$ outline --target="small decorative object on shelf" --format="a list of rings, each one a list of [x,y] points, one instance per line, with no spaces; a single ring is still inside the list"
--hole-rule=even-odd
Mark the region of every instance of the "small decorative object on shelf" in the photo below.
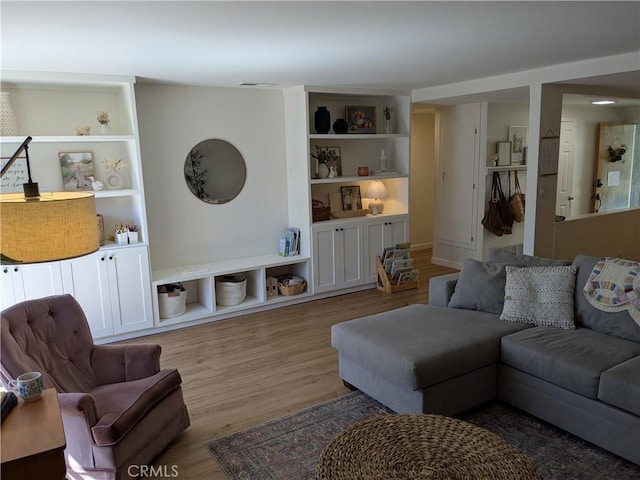
[[[383,213],[384,205],[382,201],[383,199],[387,198],[387,191],[385,186],[383,182],[377,180],[370,183],[365,196],[368,198],[372,198],[373,200],[369,202],[368,207],[373,215],[377,215]]]
[[[86,136],[91,135],[91,128],[88,126],[83,126],[85,127],[79,126],[77,127],[75,127],[76,133],[79,136]]]
[[[122,223],[114,226],[114,236],[115,242],[119,245],[123,245],[134,244],[139,243],[139,239],[138,226],[131,224],[124,224]]]
[[[369,174],[369,167],[367,166],[359,166],[357,172],[359,177],[360,176],[368,176]]]
[[[394,108],[385,105],[383,113],[384,113],[384,133],[387,134],[391,134],[392,132],[392,119],[391,117],[394,110]]]
[[[344,118],[338,118],[333,124],[333,129],[335,134],[343,134],[347,133],[349,126],[347,122]]]
[[[101,134],[105,135],[109,134],[110,127],[109,126],[110,118],[109,120],[109,115],[107,111],[103,109],[99,109],[97,115],[97,120],[100,125],[100,128]]]
[[[10,102],[10,92],[0,92],[0,134],[3,136],[14,136],[18,135],[17,123],[15,113]]]
[[[360,188],[357,184],[356,186],[342,186],[341,191],[343,207],[343,211],[362,210],[362,202]]]
[[[340,176],[340,168],[341,164],[340,149],[339,147],[320,147],[316,144],[314,147],[314,151],[310,156],[316,160],[316,171],[315,178],[329,178],[330,171],[330,167],[335,167],[335,177]]]
[[[101,181],[97,180],[92,176],[89,176],[89,178],[91,182],[92,187],[94,191],[100,191],[104,189],[104,185]]]
[[[372,175],[383,175],[398,174],[397,170],[389,168],[388,161],[384,149],[380,150],[380,165],[379,169],[373,170]]]
[[[314,117],[314,124],[316,132],[320,134],[325,134],[329,132],[331,126],[330,117],[330,112],[328,111],[326,106],[319,106],[316,111]]]
[[[104,158],[102,162],[106,170],[106,185],[108,189],[117,190],[124,188],[124,177],[121,171],[128,166],[122,159],[115,161],[110,161]]]

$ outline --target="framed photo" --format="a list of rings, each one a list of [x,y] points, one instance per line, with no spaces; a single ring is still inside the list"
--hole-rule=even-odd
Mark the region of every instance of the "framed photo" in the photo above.
[[[28,174],[26,157],[20,157],[15,160],[12,166],[8,169],[2,177],[0,186],[2,193],[19,193],[23,191],[23,184],[28,182]],[[11,159],[10,157],[3,157],[1,163],[3,169]]]
[[[527,143],[527,126],[509,126],[509,140],[511,143],[511,165],[522,165],[524,162],[524,154]]]
[[[359,186],[342,186],[341,189],[343,211],[360,210],[362,209],[362,202],[360,188]]]
[[[95,176],[93,161],[93,154],[90,152],[59,152],[59,160],[61,168],[63,183],[63,189],[66,191],[93,191],[92,184],[90,177]]]
[[[497,145],[498,161],[497,166],[507,166],[511,165],[511,151],[512,147],[511,142],[507,141],[508,142],[498,142]]]
[[[347,106],[345,115],[348,123],[348,133],[363,134],[376,134],[376,106]]]

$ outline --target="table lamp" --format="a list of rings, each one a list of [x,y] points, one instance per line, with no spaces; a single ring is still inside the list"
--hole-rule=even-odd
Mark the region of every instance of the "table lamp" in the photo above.
[[[382,213],[384,208],[384,205],[381,199],[387,198],[387,191],[385,186],[383,182],[377,180],[371,182],[368,188],[365,196],[368,198],[373,198],[374,200],[369,203],[368,207],[373,215],[376,215]]]
[[[32,181],[27,147],[33,138],[27,137],[1,171],[0,177],[4,176],[22,152],[26,153],[28,182],[23,185],[23,193],[0,193],[0,243],[2,263],[36,263],[66,259],[87,255],[99,249],[99,239],[94,194],[87,192],[54,192],[41,196],[39,192],[38,184]]]

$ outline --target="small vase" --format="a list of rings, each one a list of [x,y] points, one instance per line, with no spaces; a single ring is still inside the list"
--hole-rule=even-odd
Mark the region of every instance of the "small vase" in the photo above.
[[[328,167],[325,163],[321,163],[318,168],[318,172],[319,178],[327,178],[330,172]]]
[[[348,129],[348,124],[344,118],[338,118],[333,124],[333,130],[335,134],[343,134],[347,133]]]
[[[108,123],[102,123],[104,124],[100,124],[100,131],[101,135],[109,135],[110,132],[110,128]]]
[[[0,92],[0,134],[3,136],[16,136],[18,133],[17,124],[14,110],[10,102],[10,92]]]
[[[335,178],[339,175],[337,175],[337,171],[335,166],[331,166],[329,169],[329,173],[327,178]]]
[[[368,176],[370,172],[368,166],[359,166],[357,172],[359,177],[360,176]]]
[[[329,132],[331,126],[330,119],[330,112],[326,109],[328,107],[320,106],[315,113],[314,120],[315,127],[316,133],[325,134]]]
[[[106,185],[108,189],[113,190],[118,190],[124,188],[124,183],[125,183],[123,174],[119,171],[115,170],[109,170],[106,175]]]
[[[391,134],[392,132],[392,123],[390,117],[389,119],[385,118],[384,120],[383,129],[384,133],[387,134]]]

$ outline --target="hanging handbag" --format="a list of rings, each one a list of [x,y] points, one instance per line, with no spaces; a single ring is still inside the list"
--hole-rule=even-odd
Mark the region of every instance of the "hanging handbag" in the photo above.
[[[492,233],[498,236],[503,236],[505,229],[500,213],[499,206],[499,200],[500,200],[496,175],[497,172],[494,172],[492,181],[491,194],[489,201],[488,210],[486,211],[482,221],[483,226]]]
[[[515,220],[517,222],[521,222],[524,220],[525,210],[525,196],[522,192],[520,186],[517,171],[514,171],[515,194],[511,195],[510,196],[509,202],[514,214]]]
[[[514,214],[509,202],[504,193],[501,184],[500,175],[498,172],[494,172],[495,177],[496,175],[498,190],[499,200],[498,205],[501,219],[505,230],[504,231],[505,234],[511,234],[513,225],[515,218]]]

